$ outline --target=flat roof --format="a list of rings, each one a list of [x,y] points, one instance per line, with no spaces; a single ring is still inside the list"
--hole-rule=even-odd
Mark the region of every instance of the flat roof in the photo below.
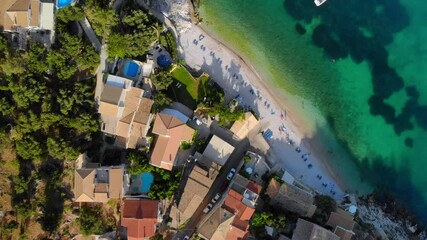
[[[214,135],[203,153],[203,156],[215,162],[221,166],[225,164],[231,154],[234,150],[233,146],[222,139],[215,135]]]

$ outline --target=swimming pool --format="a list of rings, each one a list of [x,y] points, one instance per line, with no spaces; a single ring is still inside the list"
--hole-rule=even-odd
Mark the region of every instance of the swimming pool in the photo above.
[[[139,65],[134,62],[130,61],[126,61],[124,68],[124,75],[128,77],[136,77],[138,73],[139,69]]]
[[[58,9],[69,5],[74,1],[72,0],[57,0],[57,7]]]
[[[142,174],[141,174],[140,178],[141,182],[140,189],[142,193],[147,193],[149,191],[152,184],[154,180],[154,177],[152,173],[146,172]]]

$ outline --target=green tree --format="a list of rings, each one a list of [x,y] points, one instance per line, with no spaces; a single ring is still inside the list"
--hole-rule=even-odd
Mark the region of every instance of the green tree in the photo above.
[[[56,13],[56,19],[64,23],[67,23],[71,21],[80,21],[84,19],[85,15],[83,9],[77,6],[73,6],[69,5],[69,6],[62,8]]]
[[[116,12],[112,9],[92,8],[87,11],[89,20],[96,34],[97,35],[103,38],[107,38],[110,35],[112,27],[116,26],[119,23],[118,18]]]
[[[10,76],[16,74],[16,75],[20,75],[24,73],[25,71],[25,66],[27,62],[29,56],[25,53],[21,54],[17,53],[12,53],[9,51],[5,51],[5,57],[0,63],[0,69],[5,75]]]
[[[0,114],[4,116],[7,116],[12,115],[15,109],[15,107],[4,97],[2,98],[0,98]]]
[[[22,140],[16,142],[16,148],[17,154],[23,158],[24,159],[29,159],[40,160],[42,157],[44,151],[42,150],[44,149],[42,144],[36,140],[33,136],[29,135],[25,136],[21,139]]]
[[[219,115],[219,120],[218,125],[223,126],[225,127],[229,125],[234,121],[242,119],[244,117],[244,113],[242,109],[235,109],[232,113],[231,110],[228,106],[223,106],[219,103],[216,103],[213,107],[209,108],[207,108],[207,113],[211,116],[215,116]]]
[[[31,72],[38,74],[46,73],[47,72],[49,67],[46,61],[47,54],[48,54],[46,49],[43,45],[39,44],[32,44],[29,52],[28,67]]]
[[[46,88],[41,81],[37,80],[32,75],[26,76],[24,75],[17,79],[10,80],[8,86],[9,90],[12,92],[12,96],[15,102],[17,107],[23,109],[28,108],[31,104],[40,102],[43,96],[43,93]]]
[[[84,51],[76,58],[76,62],[78,67],[80,70],[84,70],[94,68],[98,66],[100,62],[100,57],[98,53],[92,48],[90,48],[86,47]]]
[[[61,115],[51,112],[44,112],[40,114],[40,119],[42,130],[43,128],[45,132],[49,132],[48,131],[51,127],[55,127],[62,121],[64,117]]]
[[[77,149],[69,142],[64,139],[57,137],[59,138],[48,137],[47,142],[47,148],[50,156],[56,159],[62,160],[65,159],[72,160],[70,159],[75,159],[78,157],[79,153],[78,149]]]
[[[157,92],[155,96],[154,106],[156,110],[158,110],[162,109],[167,106],[169,106],[171,105],[173,101],[168,96],[161,92]]]
[[[123,18],[122,22],[127,25],[135,28],[139,30],[147,30],[149,26],[153,24],[153,17],[141,10],[133,10],[132,9],[131,14],[127,15]]]
[[[4,52],[8,49],[8,42],[6,38],[2,35],[0,35],[0,56],[2,56]]]
[[[63,125],[67,127],[76,129],[77,130],[82,133],[84,133],[97,132],[100,128],[99,120],[97,115],[92,115],[88,113],[81,113],[76,117],[67,119],[67,121],[63,121]]]
[[[16,194],[21,194],[27,191],[28,191],[28,186],[31,180],[30,178],[25,178],[22,176],[18,175],[13,178],[13,185],[15,193]]]
[[[98,234],[103,233],[105,229],[104,224],[102,210],[100,206],[99,205],[93,206],[84,205],[80,208],[79,212],[79,216],[76,221],[80,228],[80,229],[84,235]]]
[[[260,213],[255,213],[255,214],[251,221],[251,226],[257,228],[262,228],[265,226],[269,226],[274,228],[280,230],[284,229],[286,225],[286,220],[285,216],[279,215],[278,216],[268,212],[264,212]]]
[[[337,205],[335,200],[329,196],[325,195],[316,195],[314,199],[314,203],[317,207],[317,211],[318,210],[323,214],[329,216],[331,213],[332,212],[336,210]]]
[[[151,79],[157,91],[159,91],[167,89],[172,83],[174,78],[173,78],[172,74],[168,71],[161,71],[156,73],[151,76]]]
[[[77,68],[74,64],[70,64],[70,61],[68,56],[63,54],[61,51],[56,51],[52,50],[49,54],[47,58],[47,61],[51,69],[55,71],[59,79],[64,80],[66,80],[70,78],[77,72]]]
[[[149,240],[163,240],[164,239],[162,235],[158,233],[155,233],[157,234],[149,238]]]
[[[115,33],[111,33],[108,39],[107,51],[109,58],[109,59],[113,59],[116,57],[123,58],[127,57],[128,50],[127,49],[128,44],[126,44],[132,40],[128,37],[131,35],[122,35]]]

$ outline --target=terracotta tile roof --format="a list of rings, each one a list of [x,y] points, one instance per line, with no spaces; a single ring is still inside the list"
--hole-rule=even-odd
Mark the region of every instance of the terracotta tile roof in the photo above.
[[[153,200],[134,200],[126,199],[123,206],[121,224],[122,226],[127,228],[127,235],[128,239],[141,239],[155,235],[155,230],[157,222],[159,201]]]
[[[258,121],[255,117],[251,112],[246,112],[244,115],[244,119],[235,121],[231,128],[230,127],[230,131],[234,133],[237,137],[241,139],[245,138],[252,129],[257,126],[258,122]]]
[[[158,113],[156,117],[153,128],[153,133],[160,135],[166,136],[170,135],[169,131],[172,129],[182,125],[186,124],[174,116],[161,113]]]
[[[214,135],[209,142],[203,153],[203,156],[210,160],[214,161],[220,165],[224,165],[234,150],[235,149],[232,145],[215,135]]]
[[[153,100],[146,98],[142,98],[138,109],[136,113],[134,118],[134,122],[145,124],[147,124],[149,120],[151,113],[151,109],[154,102]]]
[[[299,218],[297,224],[297,226],[293,233],[292,240],[340,240],[340,238],[330,231],[318,225]]]
[[[160,167],[167,170],[171,170],[174,165],[176,156],[182,141],[190,142],[195,131],[177,118],[172,116],[160,113],[156,117],[153,128],[152,132],[158,135],[150,160],[150,163],[155,166]]]
[[[261,194],[260,193],[262,189],[262,186],[254,182],[250,181],[249,181],[247,185],[247,188],[253,192],[257,194]]]
[[[111,85],[104,85],[104,86],[103,90],[101,94],[100,101],[103,102],[109,103],[114,105],[118,105],[123,90],[124,89],[119,87]]]
[[[338,226],[340,226],[345,229],[352,231],[355,224],[355,223],[353,220],[353,216],[349,213],[345,213],[332,212],[326,224],[326,225],[330,226],[334,229]]]
[[[339,237],[340,237],[341,240],[351,240],[354,234],[352,231],[350,231],[338,226],[337,228],[336,226],[334,233]]]
[[[128,139],[128,148],[136,148],[136,146],[138,142],[139,139],[142,138],[146,137],[146,134],[148,130],[148,126],[146,125],[134,122],[132,125],[130,135]]]
[[[84,168],[75,170],[74,189],[75,202],[107,202],[111,198],[120,198],[123,186],[123,168],[109,168],[107,169],[103,168],[102,171],[103,172],[108,170],[108,175],[107,182],[104,182],[106,180],[102,180],[103,182],[99,182],[99,174],[96,180],[95,176],[100,169],[92,168]]]
[[[249,234],[249,232],[236,227],[232,225],[229,230],[226,239],[229,240],[241,240],[246,239]]]
[[[132,87],[127,91],[126,92],[124,103],[124,110],[122,116],[125,118],[130,118],[127,116],[131,115],[133,115],[132,116],[129,122],[133,119],[133,117],[139,106],[140,102],[142,98],[143,90],[138,88]]]
[[[230,231],[227,235],[227,239],[245,239],[248,234],[249,225],[249,221],[252,217],[255,211],[255,209],[249,207],[242,202],[243,195],[239,193],[232,189],[231,189],[228,194],[222,207],[223,208],[228,211],[235,214],[236,216],[231,225]]]
[[[119,107],[120,106],[116,105],[106,102],[100,102],[100,105],[98,111],[101,115],[105,115],[110,116],[117,117],[119,109]]]
[[[281,184],[277,181],[274,179],[272,179],[269,184],[265,193],[267,195],[271,198],[275,198],[279,192]]]
[[[255,211],[255,209],[248,207],[246,207],[241,214],[240,219],[244,221],[249,221],[253,215]]]
[[[109,170],[109,198],[111,198],[116,199],[121,198],[122,189],[123,187],[123,169],[121,168],[113,168]]]
[[[15,0],[1,0],[0,7],[0,30],[11,30],[13,26],[13,22],[12,20],[7,13],[7,10],[17,1]]]
[[[210,172],[206,170],[196,165],[195,165],[192,170],[188,178],[185,186],[184,191],[179,201],[177,210],[181,216],[179,218],[181,223],[185,221],[193,215],[197,208],[205,197],[214,181],[217,175],[212,176],[208,174]],[[177,221],[175,216],[173,221]]]
[[[75,202],[92,202],[94,199],[94,187],[95,169],[78,169],[75,171],[74,182],[74,188]]]
[[[12,11],[10,12],[17,11],[28,11],[28,10],[30,6],[30,0],[16,0],[11,7],[9,7],[8,11]]]
[[[30,26],[38,27],[39,25],[40,5],[40,1],[38,0],[31,0],[31,6],[30,4],[31,9],[31,13]]]

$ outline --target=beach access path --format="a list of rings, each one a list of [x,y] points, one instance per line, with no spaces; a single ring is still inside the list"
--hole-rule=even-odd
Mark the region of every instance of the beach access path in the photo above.
[[[230,100],[238,95],[242,98],[243,105],[250,107],[259,117],[263,125],[268,127],[273,133],[273,138],[269,140],[270,148],[267,158],[271,162],[281,164],[283,169],[293,175],[297,181],[304,183],[317,192],[323,194],[328,195],[338,200],[342,199],[346,193],[342,190],[346,187],[332,170],[321,153],[317,154],[316,149],[310,146],[309,141],[304,140],[305,136],[300,133],[292,121],[293,117],[289,112],[284,111],[286,103],[282,103],[269,89],[267,83],[263,81],[254,68],[228,47],[207,33],[204,29],[197,25],[193,25],[190,29],[179,34],[179,43],[182,57],[189,66],[197,70],[201,70],[209,74],[213,80],[219,84],[225,91],[226,99]],[[293,141],[294,145],[288,144],[289,140]]]

